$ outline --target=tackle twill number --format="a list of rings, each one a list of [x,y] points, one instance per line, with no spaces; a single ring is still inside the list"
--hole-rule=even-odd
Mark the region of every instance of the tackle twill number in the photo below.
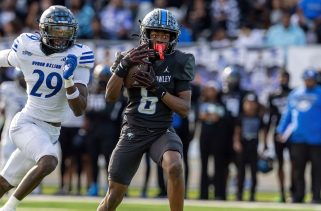
[[[155,114],[156,110],[156,103],[158,102],[158,98],[156,97],[154,97],[148,96],[148,92],[147,92],[146,88],[141,88],[141,96],[140,103],[138,109],[139,112],[145,114],[150,114],[148,115]]]

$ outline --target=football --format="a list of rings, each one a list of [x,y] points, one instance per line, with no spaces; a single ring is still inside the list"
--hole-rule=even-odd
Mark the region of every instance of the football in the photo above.
[[[138,84],[133,77],[134,73],[136,73],[138,71],[148,71],[148,65],[140,64],[142,65],[135,65],[129,68],[128,73],[125,79],[124,80],[124,86],[127,88],[131,88],[136,86],[137,88]]]

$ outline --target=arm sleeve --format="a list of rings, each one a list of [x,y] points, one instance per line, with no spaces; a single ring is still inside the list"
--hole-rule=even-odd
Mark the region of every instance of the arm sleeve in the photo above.
[[[183,91],[187,91],[191,90],[191,88],[190,81],[183,81],[177,80],[175,86],[176,84],[175,91],[176,94]]]
[[[180,73],[178,78],[181,80],[191,81],[194,80],[195,72],[195,58],[192,54],[188,54],[188,57],[183,67],[183,71]]]
[[[190,82],[194,79],[195,71],[195,59],[193,55],[192,54],[188,54],[186,59],[184,63],[181,65],[180,66],[179,70],[181,70],[182,71],[178,71],[176,77],[175,76],[176,82],[175,92],[176,94],[183,91],[187,91],[191,90],[191,86]]]
[[[23,34],[21,35],[15,39],[11,47],[11,49],[8,56],[8,62],[10,66],[16,67],[21,69],[21,67],[24,66],[20,64],[22,63],[20,57],[21,56],[23,51],[24,51],[24,41],[23,36],[24,36]]]
[[[77,68],[74,73],[74,83],[77,83],[84,84],[86,87],[89,82],[90,76],[90,69],[83,67],[77,67]]]

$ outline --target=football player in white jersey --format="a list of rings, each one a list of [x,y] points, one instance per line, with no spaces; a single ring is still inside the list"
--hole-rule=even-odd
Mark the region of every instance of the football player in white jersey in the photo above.
[[[90,75],[90,70],[94,64],[94,55],[92,50],[87,46],[75,43],[78,25],[72,13],[66,7],[60,6],[52,6],[45,10],[42,15],[39,22],[40,34],[31,34],[25,33],[16,38],[11,49],[4,50],[0,51],[0,67],[14,66],[21,69],[27,84],[27,91],[28,97],[26,105],[21,112],[17,113],[12,121],[9,132],[10,138],[17,147],[0,173],[0,197],[13,187],[17,187],[13,194],[6,203],[0,210],[5,211],[15,210],[21,200],[29,194],[42,180],[46,176],[52,172],[56,168],[58,161],[58,153],[57,144],[62,120],[69,105],[76,117],[80,116],[85,110],[87,102],[87,86]]]
[[[15,81],[6,81],[1,83],[0,88],[0,110],[4,113],[5,121],[2,133],[1,134],[1,144],[0,142],[1,148],[0,153],[1,157],[0,164],[1,169],[3,168],[12,153],[16,148],[16,147],[12,142],[9,137],[9,130],[10,124],[13,118],[16,113],[22,110],[27,101],[26,84],[21,70],[15,69],[14,77]]]

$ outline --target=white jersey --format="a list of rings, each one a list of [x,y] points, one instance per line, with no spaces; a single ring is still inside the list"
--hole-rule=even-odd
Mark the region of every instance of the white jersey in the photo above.
[[[77,56],[77,67],[74,73],[74,82],[83,84],[87,86],[90,76],[90,70],[94,65],[94,55],[92,50],[86,45],[76,44],[65,51],[60,53],[55,53],[47,56],[42,51],[40,47],[41,42],[38,34],[23,33],[19,37],[15,39],[8,57],[8,61],[11,65],[21,69],[24,75],[25,80],[27,84],[27,90],[28,98],[26,106],[23,108],[22,112],[34,118],[49,122],[62,122],[68,105],[64,86],[63,73],[63,67],[67,54],[73,54]]]
[[[19,85],[17,81],[4,81],[0,86],[0,97],[1,101],[0,103],[5,112],[5,121],[3,131],[1,135],[1,142],[7,142],[10,124],[14,116],[17,112],[21,111],[24,106],[25,106],[27,99],[27,95],[26,90]]]

